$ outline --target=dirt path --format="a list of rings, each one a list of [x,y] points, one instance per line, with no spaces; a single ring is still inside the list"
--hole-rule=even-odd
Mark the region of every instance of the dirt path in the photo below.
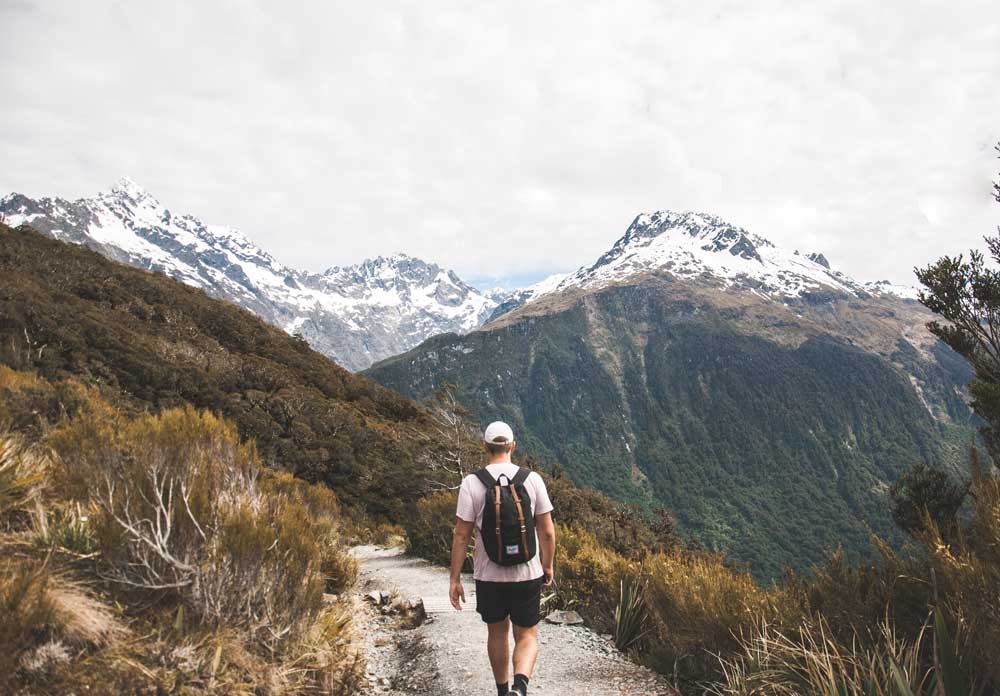
[[[394,593],[405,599],[422,597],[429,619],[417,629],[399,627],[399,618],[383,613],[368,602],[357,618],[364,630],[373,694],[398,695],[428,692],[450,696],[488,696],[496,692],[485,651],[486,629],[475,610],[474,585],[470,577],[464,580],[469,603],[462,612],[454,611],[447,598],[448,570],[432,566],[425,561],[405,556],[400,550],[363,546],[352,551],[362,564],[358,587],[360,594],[376,591]],[[610,641],[582,627],[559,626],[543,622],[540,629],[540,656],[530,687],[531,695],[572,696],[599,688],[605,693],[627,696],[673,696],[675,692],[657,675],[628,661],[617,652]]]

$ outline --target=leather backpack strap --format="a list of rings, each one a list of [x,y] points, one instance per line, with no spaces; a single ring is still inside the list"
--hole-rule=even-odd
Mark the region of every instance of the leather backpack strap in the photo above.
[[[521,547],[523,556],[526,563],[528,560],[528,546],[526,528],[526,522],[522,505],[516,489],[517,482],[520,477],[522,481],[526,476],[521,476],[526,470],[520,468],[518,472],[515,476],[509,483],[509,489],[517,510],[519,520],[522,543]]]
[[[501,526],[502,515],[501,514],[501,489],[498,482],[495,486],[495,517],[496,527],[495,531],[498,550],[498,556],[502,558],[506,555],[502,541]]]
[[[494,499],[497,549],[498,554],[502,557],[504,553],[501,530],[501,491],[499,482],[492,476],[485,467],[473,473],[478,479],[485,486],[487,490],[493,489],[495,500]]]

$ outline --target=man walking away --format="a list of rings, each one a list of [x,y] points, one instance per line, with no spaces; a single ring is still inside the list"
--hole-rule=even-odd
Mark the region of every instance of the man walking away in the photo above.
[[[489,460],[485,468],[464,478],[459,492],[451,560],[450,601],[460,611],[466,596],[461,581],[461,572],[470,538],[475,530],[474,573],[478,611],[488,628],[487,649],[499,696],[526,696],[537,656],[541,590],[553,584],[553,565],[555,550],[555,532],[551,514],[553,508],[541,475],[513,465],[511,458],[515,445],[513,432],[507,424],[494,421],[484,432],[484,446]],[[512,625],[515,644],[513,654],[513,686],[510,685],[511,661],[509,641]]]

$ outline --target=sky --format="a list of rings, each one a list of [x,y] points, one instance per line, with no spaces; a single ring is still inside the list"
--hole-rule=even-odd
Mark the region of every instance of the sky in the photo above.
[[[638,212],[664,209],[708,211],[784,246],[825,253],[835,268],[861,279],[913,284],[912,267],[976,246],[1000,224],[1000,208],[989,195],[1000,164],[992,147],[1000,138],[1000,16],[994,0],[815,0],[793,3],[777,0],[621,0],[598,2],[579,0],[308,2],[0,0],[0,163],[0,191],[74,198],[92,195],[127,174],[175,211],[237,227],[287,265],[316,270],[400,251],[442,264],[482,286],[513,286],[593,261],[618,238]]]

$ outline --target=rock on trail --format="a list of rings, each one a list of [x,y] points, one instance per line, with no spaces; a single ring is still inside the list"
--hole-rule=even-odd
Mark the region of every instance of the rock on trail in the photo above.
[[[485,648],[486,628],[475,611],[474,584],[470,576],[463,579],[468,603],[462,612],[454,611],[448,599],[448,571],[420,559],[407,556],[400,550],[361,545],[352,552],[362,565],[356,593],[360,597],[373,592],[383,592],[405,599],[422,597],[427,620],[417,628],[409,628],[402,619],[371,601],[360,603],[358,623],[364,632],[372,694],[388,695],[417,694],[425,689],[450,696],[490,695],[496,693]],[[559,696],[587,693],[594,689],[623,696],[675,696],[676,692],[658,675],[625,659],[610,641],[581,626],[542,623],[540,627],[540,653],[530,688],[531,695]]]

